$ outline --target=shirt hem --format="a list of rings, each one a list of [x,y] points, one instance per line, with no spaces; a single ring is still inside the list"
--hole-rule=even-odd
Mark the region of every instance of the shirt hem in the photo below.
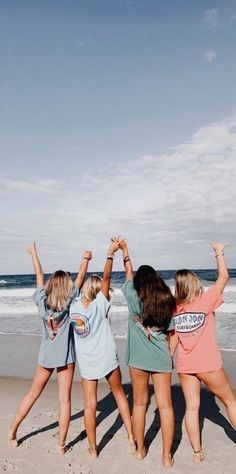
[[[89,376],[89,377],[82,374],[80,370],[81,376],[81,377],[87,380],[96,380],[104,377],[114,370],[119,367],[119,363],[116,364],[116,365],[110,368],[108,369],[110,370],[106,370],[104,374],[97,376],[98,375],[94,376]]]
[[[64,364],[55,365],[51,366],[53,365],[44,364],[39,361],[38,360],[38,365],[39,365],[44,368],[49,369],[54,369],[64,367],[68,365],[75,364],[75,360],[74,362],[72,361],[65,362]]]
[[[203,370],[197,369],[196,371],[196,367],[194,370],[187,369],[189,370],[182,370],[176,367],[176,369],[177,373],[182,374],[191,374],[204,373],[208,373],[213,372],[222,368],[223,366],[223,362],[222,364],[218,364],[217,366],[210,368],[207,370]]]
[[[171,368],[166,370],[158,370],[157,368],[153,369],[155,368],[150,368],[137,366],[133,364],[129,363],[127,363],[127,366],[130,367],[149,372],[164,373],[172,373],[172,369]]]

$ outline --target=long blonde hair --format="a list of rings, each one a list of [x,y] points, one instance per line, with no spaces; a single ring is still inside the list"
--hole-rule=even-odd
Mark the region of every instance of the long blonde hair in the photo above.
[[[47,306],[53,311],[62,311],[66,308],[68,297],[70,296],[73,286],[73,282],[70,276],[65,272],[60,270],[53,273],[50,277],[46,284],[45,291],[47,299]]]
[[[82,289],[82,294],[83,298],[88,299],[86,300],[93,301],[96,297],[100,290],[101,292],[102,279],[101,277],[95,274],[87,278],[87,279],[84,283]],[[109,297],[108,299],[110,300],[114,292],[112,288],[110,288],[109,291]]]
[[[94,300],[101,289],[102,278],[100,276],[96,275],[91,275],[84,283],[82,289],[82,294],[84,298],[90,301],[92,301]]]
[[[176,272],[175,277],[175,298],[177,304],[186,304],[192,302],[199,296],[202,294],[203,290],[201,283],[197,275],[193,272],[189,270],[183,269]]]

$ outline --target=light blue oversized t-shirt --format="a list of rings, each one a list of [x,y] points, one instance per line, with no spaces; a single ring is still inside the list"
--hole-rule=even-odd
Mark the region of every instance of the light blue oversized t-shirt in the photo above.
[[[83,378],[91,380],[102,378],[118,367],[119,363],[117,349],[108,318],[108,312],[110,308],[110,304],[101,290],[87,308],[84,307],[80,296],[73,301],[70,307],[70,316],[71,324],[74,329],[74,336],[76,356],[81,374]],[[76,331],[76,325],[73,319],[80,319],[84,321],[84,333],[78,334]]]
[[[38,364],[46,368],[54,368],[66,366],[68,364],[75,363],[75,356],[73,336],[73,332],[70,325],[69,312],[69,307],[73,298],[79,295],[79,289],[75,286],[68,300],[64,311],[54,312],[54,317],[58,325],[58,330],[56,336],[52,339],[48,323],[48,319],[52,312],[47,306],[47,299],[44,287],[38,287],[33,296],[33,300],[37,305],[39,314],[42,319],[42,326],[43,332],[38,361]]]

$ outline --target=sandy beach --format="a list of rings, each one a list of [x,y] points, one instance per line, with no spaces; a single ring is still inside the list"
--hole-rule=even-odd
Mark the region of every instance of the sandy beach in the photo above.
[[[58,427],[57,416],[57,386],[55,380],[51,380],[44,392],[20,428],[19,432],[20,446],[16,448],[9,448],[7,444],[7,434],[10,423],[20,400],[29,386],[37,358],[37,352],[40,338],[35,336],[0,336],[0,354],[1,358],[0,381],[0,394],[2,403],[0,407],[1,429],[1,451],[0,472],[21,472],[26,474],[59,473],[90,474],[131,473],[147,473],[166,472],[161,465],[161,437],[159,420],[154,398],[152,386],[150,386],[150,400],[147,413],[146,440],[149,449],[147,457],[141,462],[127,453],[126,434],[107,384],[101,382],[98,391],[97,433],[100,455],[97,460],[89,459],[86,452],[87,441],[83,423],[83,401],[81,387],[77,371],[73,388],[72,417],[68,439],[70,450],[64,457],[57,456],[56,449]],[[183,423],[184,407],[183,397],[175,372],[173,378],[173,399],[176,417],[174,444],[175,462],[171,472],[178,474],[197,473],[233,474],[235,470],[235,450],[236,434],[226,419],[224,409],[206,389],[202,388],[202,407],[201,414],[203,443],[207,457],[201,465],[195,465],[192,461],[192,453]],[[123,364],[125,340],[118,340],[119,350],[125,390],[132,404],[132,393],[127,370]],[[236,352],[224,351],[223,355],[226,369],[235,388],[236,386],[235,374]]]

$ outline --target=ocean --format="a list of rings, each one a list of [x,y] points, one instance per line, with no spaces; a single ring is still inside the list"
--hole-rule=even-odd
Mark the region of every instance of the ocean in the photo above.
[[[40,336],[41,332],[41,322],[38,316],[36,307],[32,300],[32,296],[35,290],[35,275],[30,274],[24,275],[0,275],[0,334],[13,334],[36,335]],[[224,304],[216,311],[216,321],[218,340],[221,349],[232,350],[236,351],[236,269],[230,269],[230,279],[224,292]],[[124,272],[113,272],[111,285],[114,290],[114,294],[110,314],[110,318],[113,332],[116,338],[125,338],[127,334],[127,324],[128,312],[126,303],[121,290],[121,286],[125,279]],[[194,270],[201,279],[205,290],[216,280],[216,270]],[[168,285],[173,289],[173,278],[175,271],[171,270],[167,270],[158,272],[165,280]],[[71,274],[73,278],[77,275]]]

